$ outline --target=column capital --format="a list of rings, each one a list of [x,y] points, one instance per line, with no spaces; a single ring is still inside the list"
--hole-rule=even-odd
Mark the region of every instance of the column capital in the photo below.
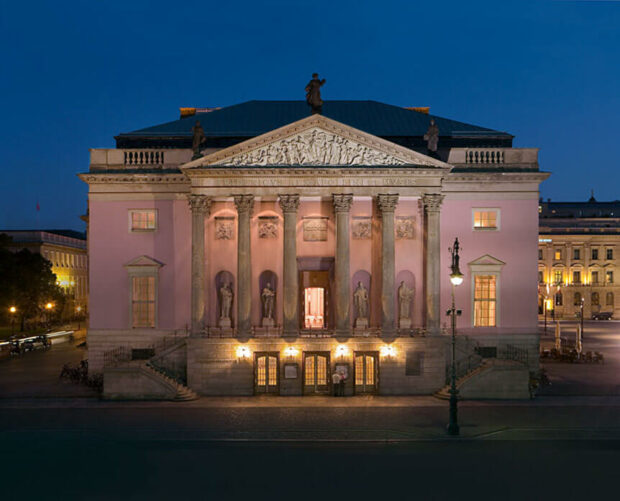
[[[296,212],[299,206],[300,198],[298,194],[280,194],[278,200],[280,207],[283,212]]]
[[[212,200],[211,197],[205,195],[191,194],[188,197],[188,201],[192,214],[203,214],[208,215],[210,212],[210,208]]]
[[[421,199],[426,212],[438,212],[444,199],[444,195],[438,194],[424,194]]]
[[[242,195],[234,195],[234,202],[238,213],[243,213],[247,212],[251,215],[253,209],[254,201],[254,195],[248,194],[244,194]]]
[[[336,212],[349,212],[352,204],[353,198],[353,194],[333,194],[333,198],[334,210]]]
[[[399,194],[378,194],[376,198],[378,207],[382,213],[389,212],[394,212],[399,200]]]

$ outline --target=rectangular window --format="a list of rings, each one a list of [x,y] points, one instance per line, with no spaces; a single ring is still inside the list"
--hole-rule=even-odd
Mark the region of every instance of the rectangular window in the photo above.
[[[473,216],[473,226],[474,230],[497,230],[499,227],[499,209],[493,209],[487,210],[479,209],[475,209]]]
[[[538,271],[538,282],[540,283],[544,283],[544,275],[543,271]]]
[[[580,284],[581,282],[581,272],[579,271],[573,271],[573,278],[572,282],[575,284]]]
[[[492,327],[496,326],[496,275],[476,275],[474,283],[474,327]]]
[[[592,284],[598,284],[599,282],[599,275],[598,271],[592,271],[591,274],[591,280]]]
[[[134,276],[131,281],[132,285],[132,327],[155,327],[155,276]]]
[[[559,261],[560,260],[562,259],[562,253],[561,249],[555,249],[554,254],[554,259]]]
[[[157,223],[156,210],[152,209],[153,210],[130,210],[130,227],[131,231],[139,232],[142,231],[155,231]]]
[[[541,260],[543,259],[543,251],[542,249],[538,249],[538,259]]]
[[[598,253],[598,249],[592,249],[591,252],[591,259],[594,260],[598,260],[599,258]]]
[[[613,260],[613,249],[607,249],[606,252],[606,259],[609,260]]]
[[[574,249],[573,252],[573,259],[575,260],[579,260],[581,259],[580,254],[580,249]]]
[[[561,270],[555,270],[554,273],[554,283],[557,284],[562,283],[563,281],[563,274]]]
[[[613,276],[613,271],[607,271],[606,274],[606,283],[608,284],[612,284],[614,283]]]

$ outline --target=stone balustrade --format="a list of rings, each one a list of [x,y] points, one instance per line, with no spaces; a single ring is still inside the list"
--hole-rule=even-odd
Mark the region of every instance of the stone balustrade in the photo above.
[[[500,168],[511,167],[516,167],[535,170],[538,170],[538,148],[452,148],[449,154],[448,163],[461,167],[496,167]]]
[[[191,149],[101,149],[90,149],[90,171],[106,170],[143,169],[162,169],[175,168],[191,160],[193,154]]]

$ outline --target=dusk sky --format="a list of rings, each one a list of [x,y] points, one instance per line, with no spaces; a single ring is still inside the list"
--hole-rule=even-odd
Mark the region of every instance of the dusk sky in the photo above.
[[[79,217],[86,212],[87,188],[75,175],[88,169],[89,147],[114,147],[115,134],[177,119],[179,106],[225,106],[253,99],[304,99],[304,86],[315,71],[328,80],[322,91],[323,99],[370,99],[403,106],[430,106],[433,114],[513,133],[516,147],[540,147],[540,169],[554,173],[542,186],[542,196],[558,200],[587,200],[592,188],[598,200],[620,199],[619,123],[620,119],[620,1],[453,1],[257,1],[56,1],[2,2],[0,8],[0,37],[3,57],[0,90],[2,98],[0,130],[3,174],[0,183],[0,228],[85,228]]]

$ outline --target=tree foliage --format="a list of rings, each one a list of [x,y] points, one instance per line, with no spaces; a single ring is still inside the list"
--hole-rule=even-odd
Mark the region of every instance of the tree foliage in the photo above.
[[[55,319],[61,313],[64,306],[65,296],[62,290],[56,283],[56,276],[52,271],[52,264],[39,254],[23,249],[17,252],[12,252],[7,249],[12,239],[3,233],[0,237],[0,307],[6,320],[10,306],[15,306],[22,330],[27,321],[40,318],[45,309],[45,304],[49,302],[55,304],[51,314]]]

